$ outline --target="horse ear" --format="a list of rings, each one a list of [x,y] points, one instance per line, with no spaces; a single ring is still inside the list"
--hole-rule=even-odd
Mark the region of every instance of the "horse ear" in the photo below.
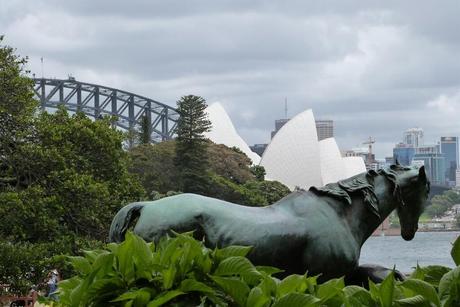
[[[423,180],[425,183],[427,180],[426,174],[425,170],[425,167],[422,165],[419,169],[419,178]]]

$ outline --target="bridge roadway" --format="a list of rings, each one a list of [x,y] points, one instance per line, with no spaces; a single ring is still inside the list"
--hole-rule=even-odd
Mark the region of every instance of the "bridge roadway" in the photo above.
[[[116,116],[117,120],[116,125],[125,130],[132,130],[140,127],[142,119],[146,116],[153,142],[158,142],[172,138],[174,134],[179,116],[176,109],[158,101],[122,90],[94,84],[87,83],[75,80],[75,78],[70,77],[67,79],[58,79],[34,78],[35,85],[34,88],[35,96],[40,102],[42,108],[57,108],[62,105],[70,111],[77,112],[79,111],[96,119],[105,115]]]

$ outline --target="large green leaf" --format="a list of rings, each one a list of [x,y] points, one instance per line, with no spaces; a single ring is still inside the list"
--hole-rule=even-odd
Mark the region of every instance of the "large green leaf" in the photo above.
[[[247,307],[261,307],[265,306],[270,303],[271,298],[263,293],[263,291],[258,287],[254,287],[250,292],[247,299],[246,306]]]
[[[84,254],[86,259],[91,263],[95,262],[94,261],[97,257],[99,255],[102,253],[106,253],[106,251],[102,250],[84,250],[83,253]]]
[[[320,275],[315,275],[317,276],[312,276],[306,277],[307,288],[307,292],[311,294],[315,294],[318,284],[317,280],[319,276]]]
[[[171,288],[173,286],[176,275],[177,269],[176,270],[175,266],[171,266],[166,269],[162,271],[163,283],[163,289],[167,290]]]
[[[417,295],[421,295],[436,306],[440,306],[440,301],[437,293],[435,288],[430,284],[429,283],[422,280],[414,279],[409,279],[401,283],[401,286],[412,291],[414,296]]]
[[[430,306],[429,302],[425,299],[423,295],[417,295],[412,297],[396,300],[396,302],[401,306],[411,306],[424,307],[424,306],[428,307]]]
[[[265,274],[272,275],[278,273],[284,272],[284,270],[279,269],[275,267],[267,266],[256,266],[257,271],[267,273]]]
[[[72,300],[70,299],[70,295],[74,288],[75,289],[81,282],[82,284],[82,280],[79,276],[75,276],[73,277],[59,282],[58,287],[58,293],[60,296],[60,302],[65,306],[72,306]]]
[[[451,268],[443,266],[437,265],[432,265],[423,267],[419,267],[418,264],[416,269],[411,276],[413,278],[421,279],[431,284],[437,288],[441,279],[445,274],[451,270]]]
[[[135,306],[144,306],[148,304],[146,303],[149,303],[151,296],[151,289],[149,288],[143,288],[132,291],[129,291],[122,294],[115,299],[110,302],[115,302],[132,301]]]
[[[457,266],[459,266],[460,264],[460,235],[455,241],[452,248],[451,253],[452,258]]]
[[[364,288],[357,286],[352,285],[344,288],[343,288],[342,292],[344,293],[345,299],[349,301],[350,302],[352,306],[358,305],[367,306],[373,306],[375,303],[369,291],[368,291]]]
[[[98,270],[97,278],[103,278],[108,275],[112,276],[116,275],[114,269],[114,255],[110,253],[102,253],[98,255],[94,261],[92,266],[92,270]]]
[[[214,257],[218,260],[222,260],[226,258],[239,256],[244,257],[251,251],[252,247],[248,246],[240,246],[235,245],[231,246],[225,247],[221,249],[216,248],[214,252]]]
[[[380,285],[379,289],[380,295],[380,301],[382,305],[382,307],[392,307],[394,289],[395,287],[394,272],[391,272],[382,282]]]
[[[72,265],[76,271],[83,275],[86,275],[90,273],[92,267],[88,259],[80,256],[76,256],[74,257],[69,257],[69,259]]]
[[[71,302],[71,306],[78,306],[82,305],[83,306],[87,305],[89,295],[90,291],[90,288],[94,281],[94,279],[98,272],[97,268],[96,270],[93,271],[82,280],[76,287],[71,290],[69,297]]]
[[[420,267],[418,263],[417,262],[417,266],[416,266],[414,271],[411,273],[410,277],[413,278],[423,280],[425,279],[425,274],[424,270]]]
[[[262,274],[262,280],[258,286],[266,296],[271,297],[271,296],[275,296],[277,291],[277,285],[274,279],[270,276],[263,273]]]
[[[194,291],[213,294],[216,292],[212,288],[201,282],[194,279],[187,279],[182,281],[178,289],[184,292],[190,292]]]
[[[259,274],[251,262],[247,258],[240,256],[233,256],[227,258],[220,262],[218,266],[213,275],[220,276],[244,275],[255,274]]]
[[[295,292],[304,293],[305,291],[308,287],[306,277],[302,275],[293,274],[288,276],[281,281],[277,286],[277,297],[280,298],[286,294]]]
[[[93,282],[88,290],[88,294],[89,300],[95,303],[96,306],[99,302],[102,306],[103,305],[122,294],[126,290],[126,286],[122,279],[118,277],[107,277],[109,278],[99,279]]]
[[[120,244],[118,249],[116,253],[116,257],[118,266],[118,270],[123,278],[125,280],[129,283],[133,281],[135,277],[134,265],[133,256],[134,244],[135,236],[131,232],[127,232],[125,237],[125,241]]]
[[[441,280],[439,284],[439,295],[441,302],[443,306],[460,306],[460,266],[459,266],[444,275]],[[459,305],[453,305],[454,302]]]
[[[136,278],[140,278],[151,279],[151,274],[150,267],[152,263],[153,259],[153,255],[150,247],[143,239],[136,235],[130,232],[131,240],[131,245],[130,243],[132,249],[131,253],[133,260],[133,262]]]
[[[242,281],[238,279],[234,278],[215,276],[210,276],[222,289],[225,293],[229,295],[238,305],[243,306],[245,305],[250,290],[248,286]]]
[[[380,294],[379,285],[376,285],[373,281],[369,279],[369,292],[371,296],[374,301],[380,302],[381,298],[379,297],[381,296]]]
[[[160,242],[159,246],[160,254],[159,253],[160,258],[158,262],[159,262],[159,264],[168,266],[172,263],[174,263],[176,259],[180,256],[180,249],[181,251],[180,241],[176,238],[171,239],[167,238],[169,239],[164,239]]]
[[[286,295],[285,295],[276,301],[272,306],[273,307],[301,307],[305,306],[306,307],[315,306],[319,306],[321,302],[320,299],[319,299],[314,296],[309,294],[294,293],[290,293]]]
[[[185,294],[184,292],[177,290],[173,290],[164,293],[157,297],[148,304],[147,307],[155,307],[160,306],[181,295]]]
[[[317,292],[316,295],[320,300],[321,298],[321,303],[324,304],[329,300],[334,297],[342,293],[342,290],[345,286],[343,277],[338,279],[332,279],[318,286]]]

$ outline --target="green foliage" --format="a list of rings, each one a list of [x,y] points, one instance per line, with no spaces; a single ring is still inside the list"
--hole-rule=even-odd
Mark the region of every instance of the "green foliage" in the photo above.
[[[15,50],[8,46],[2,45],[3,36],[0,36],[0,132],[0,191],[4,188],[11,186],[16,187],[21,185],[21,178],[16,171],[17,164],[14,158],[18,147],[22,146],[27,143],[32,133],[32,127],[31,122],[37,103],[33,98],[33,81],[26,76],[25,66],[27,62],[27,58],[22,58],[15,54]]]
[[[175,163],[179,176],[180,191],[201,194],[205,194],[208,188],[209,182],[207,174],[209,166],[207,151],[207,142],[204,133],[209,131],[211,127],[211,123],[208,119],[205,110],[207,106],[206,102],[202,97],[192,95],[184,96],[177,102],[177,111],[180,116],[177,126],[177,133],[175,153]]]
[[[86,252],[84,257],[76,257],[68,258],[78,273],[73,277],[59,283],[60,301],[56,304],[64,306],[193,306],[333,306],[357,306],[437,306],[447,307],[460,306],[460,267],[453,269],[434,266],[423,268],[418,267],[411,278],[401,282],[394,279],[394,274],[390,273],[381,284],[374,284],[371,280],[369,290],[356,286],[345,286],[343,278],[333,279],[321,284],[317,283],[317,276],[291,275],[279,280],[271,275],[280,271],[275,268],[254,266],[246,257],[251,249],[243,246],[231,246],[221,249],[210,250],[200,242],[193,239],[190,234],[182,234],[172,238],[165,238],[158,244],[148,243],[129,232],[122,244],[109,244],[106,249]]]
[[[264,199],[263,205],[267,205],[272,204],[276,202],[282,198],[286,196],[291,192],[288,187],[281,183],[277,181],[267,181],[249,181],[243,186],[247,189],[250,190],[252,194],[258,195]]]
[[[210,172],[227,179],[237,184],[243,184],[256,178],[251,171],[251,160],[240,150],[234,147],[230,148],[222,144],[215,144],[209,141],[208,146],[208,153],[210,165]]]
[[[251,172],[255,177],[256,179],[260,181],[264,181],[265,179],[266,172],[264,167],[260,165],[255,165],[250,168]]]
[[[145,114],[141,119],[141,124],[139,128],[138,135],[140,145],[141,144],[150,144],[151,140],[151,129],[149,120],[147,116]]]
[[[1,261],[0,280],[3,284],[9,284],[11,287],[8,293],[23,294],[27,294],[30,289],[33,285],[43,288],[44,286],[42,283],[51,269],[55,267],[59,267],[62,274],[67,275],[74,272],[65,263],[62,257],[55,256],[63,253],[70,254],[74,253],[82,248],[96,248],[101,247],[102,243],[88,238],[77,238],[74,236],[61,236],[52,242],[40,243],[34,243],[22,242],[16,243],[0,241],[0,257]],[[3,295],[0,288],[0,296]]]
[[[158,144],[144,144],[133,148],[128,152],[131,160],[129,171],[137,176],[140,180],[147,194],[150,195],[155,191],[161,193],[166,193],[172,190],[180,190],[177,182],[179,174],[174,164],[175,148],[175,141],[165,141]]]
[[[106,239],[109,225],[113,216],[122,205],[144,197],[144,191],[135,177],[128,172],[129,157],[122,147],[124,135],[112,127],[112,118],[106,118],[94,121],[81,114],[70,115],[62,108],[53,114],[39,113],[38,104],[33,98],[33,81],[25,75],[24,66],[27,60],[15,55],[12,48],[2,45],[0,39],[0,223],[0,284],[8,284],[16,292],[25,292],[32,283],[42,282],[44,276],[55,264],[50,256],[60,254],[77,254],[80,247],[93,247],[96,239],[102,241]]]
[[[15,172],[23,184],[21,188],[9,189],[0,194],[0,215],[2,219],[0,226],[0,235],[13,241],[46,242],[63,235],[77,234],[103,240],[107,237],[108,228],[113,216],[121,206],[129,201],[137,200],[143,197],[143,190],[134,177],[127,172],[128,158],[121,146],[123,135],[112,127],[109,119],[93,121],[82,114],[70,116],[63,108],[52,114],[42,113],[34,121],[34,140],[16,149],[14,158]]]
[[[460,203],[460,195],[459,191],[453,190],[449,190],[439,195],[436,195],[431,199],[429,204],[425,210],[426,214],[427,214],[431,217],[439,217],[443,215],[447,210],[451,209],[453,205]]]
[[[210,184],[204,195],[214,197],[228,201],[250,206],[262,206],[272,204],[290,193],[289,189],[281,183],[274,181],[263,181],[257,180],[253,172],[255,168],[262,172],[264,167],[250,167],[250,160],[245,154],[221,144],[208,143],[208,153],[210,165],[210,169],[207,174]],[[179,172],[174,163],[176,141],[168,141],[157,144],[141,145],[129,150],[131,161],[130,171],[139,177],[151,200],[162,198],[172,191],[179,191],[178,180]]]
[[[457,266],[459,266],[460,264],[460,240],[456,240],[453,245],[451,252],[451,254],[452,258]]]
[[[262,206],[268,204],[266,200],[256,191],[256,193],[245,187],[245,185],[239,185],[230,180],[218,175],[213,175],[211,178],[211,183],[209,188],[207,192],[207,196],[214,196],[227,201],[243,205],[250,206]]]

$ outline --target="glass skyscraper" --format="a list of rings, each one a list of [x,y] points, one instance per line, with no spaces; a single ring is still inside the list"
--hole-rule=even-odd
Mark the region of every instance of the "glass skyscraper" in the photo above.
[[[445,185],[446,181],[445,175],[446,169],[445,163],[445,159],[444,155],[440,151],[440,145],[424,145],[426,146],[416,148],[416,153],[413,158],[412,164],[417,165],[425,165],[425,171],[431,183],[439,185]]]
[[[450,185],[455,185],[456,177],[456,170],[458,165],[459,159],[459,154],[458,137],[441,137],[441,151],[445,158],[446,168],[445,176],[447,180]]]
[[[395,164],[397,160],[399,164],[404,165],[411,165],[412,161],[413,158],[416,152],[416,150],[413,146],[402,143],[398,143],[393,149],[393,159]]]

